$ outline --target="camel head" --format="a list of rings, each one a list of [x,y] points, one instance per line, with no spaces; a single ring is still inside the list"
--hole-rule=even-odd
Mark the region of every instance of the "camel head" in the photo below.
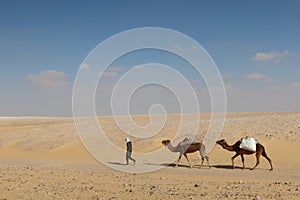
[[[168,145],[170,142],[170,140],[163,140],[162,143],[164,146]]]
[[[222,139],[216,142],[216,144],[218,144],[222,146],[223,148],[223,146],[226,142],[225,139]]]

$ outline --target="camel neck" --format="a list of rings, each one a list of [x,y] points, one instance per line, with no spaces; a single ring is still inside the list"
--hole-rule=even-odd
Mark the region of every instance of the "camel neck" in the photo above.
[[[223,148],[229,151],[235,151],[233,146],[229,145],[225,142],[222,146],[223,146]]]
[[[167,143],[167,147],[168,147],[170,151],[174,152],[178,152],[177,148],[172,146],[170,142],[168,145]]]

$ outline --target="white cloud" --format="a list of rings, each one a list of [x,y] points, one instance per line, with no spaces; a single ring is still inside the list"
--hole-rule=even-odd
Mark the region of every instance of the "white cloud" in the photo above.
[[[225,84],[224,87],[225,85],[225,89],[232,89],[233,87],[233,85],[229,84]]]
[[[197,46],[193,46],[192,49],[193,50],[198,50],[198,47]]]
[[[47,88],[52,87],[64,87],[70,85],[70,84],[67,79],[67,75],[64,73],[59,71],[53,70],[45,70],[47,71],[42,71],[38,74],[31,74],[24,76],[25,79],[31,81],[32,83],[32,84]]]
[[[262,79],[266,77],[267,76],[257,73],[251,73],[253,74],[249,74],[244,77],[247,79]]]
[[[138,65],[136,66],[135,66],[131,69],[140,70],[141,70],[145,68],[144,65]]]
[[[183,47],[178,44],[176,44],[170,47],[170,51],[179,52],[181,52],[183,49]]]
[[[121,72],[125,70],[125,68],[116,66],[111,66],[106,70],[112,71]]]
[[[294,82],[290,84],[289,87],[289,88],[300,89],[300,83],[298,82]]]
[[[115,72],[113,72],[107,71],[109,72],[99,73],[98,75],[103,77],[110,78],[118,78],[119,76],[119,74]]]
[[[246,79],[258,80],[264,82],[271,82],[272,80],[269,76],[257,73],[251,73],[253,74],[249,74],[244,77]]]
[[[81,70],[89,70],[91,68],[90,65],[89,65],[85,63],[83,63],[80,67]]]
[[[232,72],[228,73],[226,73],[222,74],[222,78],[227,79],[233,78],[234,77],[234,73]]]
[[[125,68],[123,67],[111,66],[107,68],[105,72],[101,73],[98,73],[98,76],[105,78],[105,80],[115,79],[119,77],[121,72],[125,70]]]
[[[286,50],[282,52],[275,51],[267,52],[260,52],[256,53],[256,54],[253,58],[254,61],[261,61],[268,60],[272,60],[276,62],[280,61],[280,57],[281,58],[290,54],[291,53],[287,50]]]

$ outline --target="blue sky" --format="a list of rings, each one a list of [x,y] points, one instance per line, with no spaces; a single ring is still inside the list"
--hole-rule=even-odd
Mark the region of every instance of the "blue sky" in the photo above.
[[[218,66],[227,88],[228,106],[228,111],[300,111],[300,105],[300,38],[300,28],[299,24],[300,14],[300,2],[296,1],[165,1],[28,1],[8,1],[2,0],[0,4],[0,94],[1,101],[0,110],[0,116],[13,115],[29,115],[70,116],[72,112],[71,102],[73,82],[78,68],[91,50],[102,41],[115,34],[129,29],[149,26],[170,28],[181,32],[193,38],[205,48]],[[119,77],[121,71],[127,69],[136,63],[128,59],[124,63],[120,61],[115,63],[123,70],[116,71],[110,76]],[[144,58],[137,57],[142,63]],[[182,66],[183,72],[186,67]]]

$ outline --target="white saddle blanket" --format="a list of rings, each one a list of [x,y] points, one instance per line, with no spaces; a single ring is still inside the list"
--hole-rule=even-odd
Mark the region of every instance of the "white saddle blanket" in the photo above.
[[[243,149],[255,152],[256,150],[256,146],[257,142],[254,138],[246,137],[244,138],[243,138],[241,142],[239,147],[242,149]]]
[[[193,144],[198,143],[201,141],[194,139],[188,139],[190,140],[185,140],[180,143],[180,146],[190,145]]]

